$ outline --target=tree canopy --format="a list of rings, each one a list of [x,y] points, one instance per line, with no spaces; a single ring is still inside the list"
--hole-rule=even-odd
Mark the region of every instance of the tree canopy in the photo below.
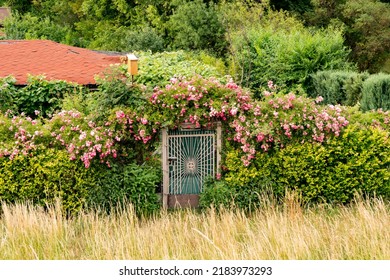
[[[65,0],[61,1],[51,0],[1,0],[0,5],[7,5],[12,8],[14,16],[5,22],[5,31],[8,39],[23,39],[42,38],[86,48],[126,52],[138,50],[144,51],[151,50],[155,52],[179,50],[206,51],[216,56],[230,60],[232,36],[238,32],[244,32],[263,20],[265,15],[274,11],[285,13],[299,20],[308,28],[312,30],[331,26],[343,31],[344,45],[352,50],[349,57],[361,70],[390,72],[390,0],[300,0],[296,1],[286,0],[183,0],[157,1],[147,0]]]

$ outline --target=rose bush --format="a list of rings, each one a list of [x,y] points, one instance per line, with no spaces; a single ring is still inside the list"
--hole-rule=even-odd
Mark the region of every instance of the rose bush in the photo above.
[[[267,151],[272,148],[282,148],[291,141],[298,141],[302,143],[307,141],[324,142],[329,135],[337,136],[348,123],[340,106],[320,106],[321,98],[314,100],[292,94],[278,95],[271,81],[269,85],[270,91],[265,92],[263,101],[254,100],[250,92],[240,87],[231,80],[224,84],[215,79],[205,79],[197,75],[189,80],[173,78],[169,84],[162,88],[156,87],[150,95],[146,105],[134,109],[115,107],[107,119],[99,122],[75,110],[58,112],[39,129],[33,131],[32,127],[39,122],[28,117],[19,116],[12,119],[7,132],[8,137],[18,140],[9,147],[0,151],[4,156],[11,156],[21,152],[25,154],[38,143],[46,142],[46,145],[62,147],[67,150],[72,160],[81,159],[87,168],[95,157],[109,165],[108,159],[115,159],[119,156],[129,156],[123,147],[129,144],[135,148],[138,144],[152,147],[161,128],[166,127],[174,130],[182,123],[191,123],[197,128],[210,126],[216,122],[222,122],[227,141],[233,142],[241,148],[243,154],[242,161],[247,167],[258,151]]]

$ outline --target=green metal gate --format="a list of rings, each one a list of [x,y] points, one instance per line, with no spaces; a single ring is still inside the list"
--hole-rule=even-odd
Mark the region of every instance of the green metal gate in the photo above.
[[[162,152],[163,174],[163,203],[164,207],[168,207],[168,196],[176,198],[174,199],[192,199],[202,192],[204,182],[207,177],[215,177],[220,161],[221,133],[221,127],[218,123],[215,130],[190,129],[190,130],[183,129],[173,130],[163,130],[162,138],[163,154]]]
[[[215,173],[216,154],[215,151],[215,131],[204,130],[194,131],[177,131],[170,131],[168,134],[168,149],[169,171],[169,194],[199,194],[202,190],[204,179],[210,176],[214,177]]]

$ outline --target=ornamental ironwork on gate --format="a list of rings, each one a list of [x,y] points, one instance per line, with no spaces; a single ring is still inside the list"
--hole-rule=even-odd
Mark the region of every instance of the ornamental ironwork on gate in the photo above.
[[[168,197],[173,195],[176,199],[182,197],[189,199],[194,195],[197,195],[202,192],[204,182],[207,177],[215,177],[219,165],[220,157],[221,135],[221,128],[218,123],[215,130],[191,129],[163,130],[163,160],[163,202],[164,208],[168,206]]]

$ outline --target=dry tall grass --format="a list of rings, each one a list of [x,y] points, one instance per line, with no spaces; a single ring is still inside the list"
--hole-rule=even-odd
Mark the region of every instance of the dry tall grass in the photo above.
[[[138,220],[131,209],[121,210],[111,216],[94,213],[83,213],[73,219],[65,219],[56,206],[47,211],[26,205],[2,205],[2,213],[0,217],[0,259],[170,259],[346,259],[390,259],[390,205],[379,200],[369,201],[357,201],[354,205],[347,207],[317,207],[313,209],[303,209],[293,202],[287,202],[284,206],[278,207],[271,205],[248,216],[240,212],[223,211],[219,214],[212,210],[206,213],[196,213],[190,210],[170,212],[163,212],[154,218]]]

